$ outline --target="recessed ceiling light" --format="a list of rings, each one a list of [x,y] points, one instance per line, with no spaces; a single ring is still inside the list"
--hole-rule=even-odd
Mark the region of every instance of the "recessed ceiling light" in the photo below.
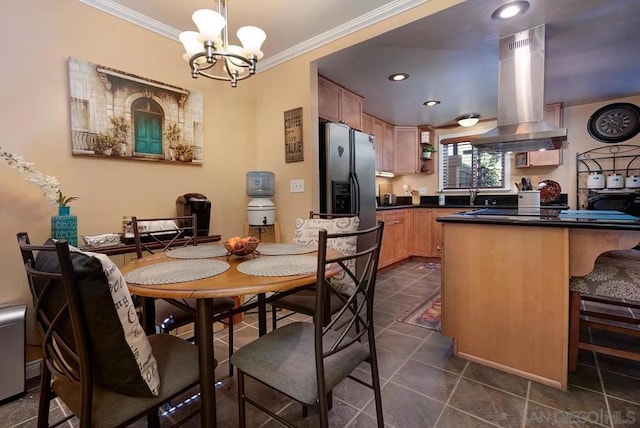
[[[437,105],[441,103],[439,100],[429,100],[425,102],[422,104],[425,106],[433,106]]]
[[[457,117],[456,120],[459,125],[464,127],[468,127],[473,126],[478,123],[479,119],[481,116],[479,114],[473,113],[472,114],[468,114]]]
[[[511,18],[524,13],[529,7],[529,2],[524,0],[519,0],[504,4],[494,11],[492,15],[492,19],[499,20],[503,20]]]
[[[405,80],[409,78],[409,74],[405,73],[397,73],[389,76],[388,79],[394,81],[401,81]]]

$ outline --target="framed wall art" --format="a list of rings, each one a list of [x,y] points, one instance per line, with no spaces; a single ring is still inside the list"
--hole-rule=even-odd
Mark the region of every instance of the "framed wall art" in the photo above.
[[[70,108],[71,116],[71,142],[73,155],[94,157],[167,162],[179,164],[202,164],[204,159],[203,140],[203,96],[199,93],[104,66],[69,57]]]
[[[292,162],[304,161],[303,151],[302,130],[302,107],[294,109],[290,110],[284,112],[284,129],[285,151],[285,160],[287,163]]]

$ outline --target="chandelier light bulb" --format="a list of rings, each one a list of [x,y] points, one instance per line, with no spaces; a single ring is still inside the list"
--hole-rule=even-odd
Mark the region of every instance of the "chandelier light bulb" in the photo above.
[[[198,39],[200,35],[198,32],[192,31],[185,31],[180,33],[179,38],[185,50],[185,55],[184,53],[183,58],[188,62],[192,56],[199,53],[204,51],[202,43]]]
[[[221,39],[220,35],[222,30],[226,25],[226,20],[221,14],[215,11],[207,9],[201,9],[194,12],[192,16],[192,19],[198,28],[200,35],[200,42],[209,41],[219,42]]]
[[[244,53],[247,55],[253,55],[257,57],[259,55],[263,55],[260,49],[263,43],[266,39],[266,33],[261,29],[257,27],[253,26],[244,26],[239,28],[237,32],[237,37],[241,42],[244,49]]]

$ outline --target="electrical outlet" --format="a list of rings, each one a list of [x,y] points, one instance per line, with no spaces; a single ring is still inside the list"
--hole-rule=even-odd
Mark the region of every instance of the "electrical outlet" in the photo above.
[[[296,180],[291,180],[290,183],[290,192],[293,193],[297,193],[304,192],[304,180],[302,179],[298,179]]]
[[[419,195],[427,195],[427,191],[426,187],[420,187],[419,190]]]

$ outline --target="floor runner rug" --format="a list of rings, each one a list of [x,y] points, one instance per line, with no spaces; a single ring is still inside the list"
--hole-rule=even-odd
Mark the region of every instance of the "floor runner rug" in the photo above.
[[[441,297],[440,290],[438,290],[428,298],[415,306],[408,310],[397,319],[397,321],[433,330],[440,331],[441,329]]]

